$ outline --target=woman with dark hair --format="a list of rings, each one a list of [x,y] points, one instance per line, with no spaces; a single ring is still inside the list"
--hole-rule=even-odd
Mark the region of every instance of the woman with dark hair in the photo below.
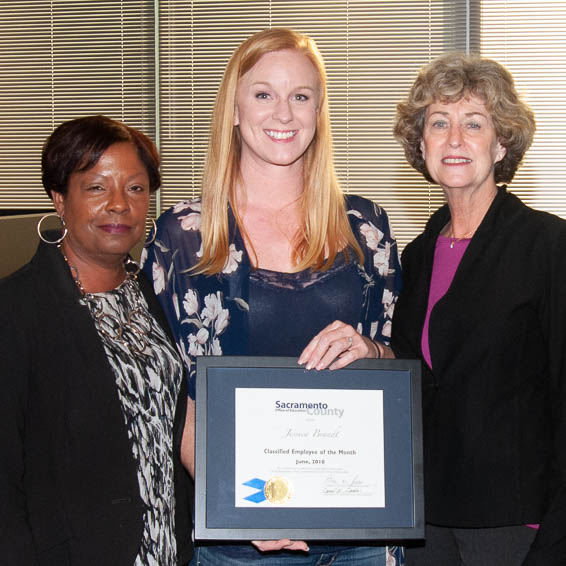
[[[510,183],[536,131],[533,113],[518,97],[510,72],[492,60],[455,53],[442,56],[421,70],[406,100],[398,105],[395,133],[410,164],[428,179],[441,185],[448,203],[433,214],[423,233],[404,249],[402,260],[404,285],[394,314],[392,343],[396,356],[423,359],[423,396],[426,533],[425,547],[406,550],[408,565],[552,566],[566,563],[566,263],[566,222],[556,216],[528,208],[501,183]]]
[[[292,356],[308,369],[341,368],[360,358],[391,357],[389,343],[391,318],[400,283],[397,249],[385,211],[367,199],[342,193],[334,169],[324,62],[313,39],[285,28],[275,28],[252,35],[238,47],[230,59],[219,89],[212,120],[211,136],[203,180],[202,198],[177,204],[159,218],[156,240],[149,248],[144,270],[153,278],[155,290],[167,314],[189,372],[189,394],[194,397],[196,355]],[[243,544],[200,546],[195,554],[194,564],[232,566],[241,564],[398,566],[401,549],[378,544],[307,545],[300,540],[269,543]]]
[[[42,157],[43,183],[62,223],[62,231],[39,232],[42,241],[30,263],[0,282],[0,316],[2,323],[0,346],[0,452],[0,561],[4,564],[49,566],[186,565],[192,555],[190,510],[191,484],[179,458],[186,411],[186,385],[181,362],[168,334],[167,322],[147,280],[128,253],[144,235],[150,194],[160,186],[159,158],[154,144],[142,132],[100,115],[68,121],[57,128],[46,141]]]

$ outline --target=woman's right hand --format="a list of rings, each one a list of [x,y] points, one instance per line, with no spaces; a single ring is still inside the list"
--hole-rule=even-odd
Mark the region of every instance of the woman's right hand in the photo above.
[[[281,540],[269,541],[251,541],[256,548],[262,552],[266,552],[282,550],[309,552],[309,547],[305,541],[292,541],[288,539],[279,539]]]

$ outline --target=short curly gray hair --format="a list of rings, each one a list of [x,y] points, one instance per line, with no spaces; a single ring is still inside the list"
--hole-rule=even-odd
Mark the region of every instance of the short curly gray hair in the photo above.
[[[443,55],[422,68],[409,92],[408,98],[398,104],[393,134],[403,147],[408,162],[430,182],[436,182],[429,174],[420,147],[423,134],[426,109],[433,102],[449,103],[456,102],[469,95],[476,97],[483,101],[492,118],[498,140],[506,150],[504,158],[495,165],[495,183],[509,183],[512,179],[533,139],[536,126],[533,112],[526,103],[521,100],[515,88],[513,77],[507,69],[495,61],[477,56],[455,52]]]

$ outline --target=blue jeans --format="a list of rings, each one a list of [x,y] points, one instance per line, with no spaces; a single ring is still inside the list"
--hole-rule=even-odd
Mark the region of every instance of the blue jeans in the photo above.
[[[242,558],[229,558],[223,555],[218,557],[214,547],[203,546],[195,548],[195,554],[189,566],[244,566],[252,564],[259,566],[386,566],[386,547],[362,547],[350,548],[336,552],[311,555],[303,552],[265,553],[256,559]]]

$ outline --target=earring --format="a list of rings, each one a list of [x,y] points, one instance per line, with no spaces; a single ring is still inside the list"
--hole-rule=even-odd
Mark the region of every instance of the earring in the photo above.
[[[148,247],[149,246],[155,241],[157,233],[157,228],[155,220],[152,217],[151,221],[153,226],[151,231],[150,229],[150,234],[153,233],[153,236],[151,240],[145,242],[144,247]]]
[[[60,244],[66,236],[68,231],[63,217],[59,216],[58,212],[49,213],[44,215],[39,221],[37,225],[37,230],[39,237],[44,243],[49,244]],[[59,239],[52,241],[47,240],[41,233],[41,225],[44,220],[50,216],[56,216],[61,220],[63,232],[62,235]]]
[[[137,276],[140,271],[140,267],[138,263],[132,259],[129,253],[124,262],[124,267],[126,271],[129,275],[134,278],[137,277]]]

